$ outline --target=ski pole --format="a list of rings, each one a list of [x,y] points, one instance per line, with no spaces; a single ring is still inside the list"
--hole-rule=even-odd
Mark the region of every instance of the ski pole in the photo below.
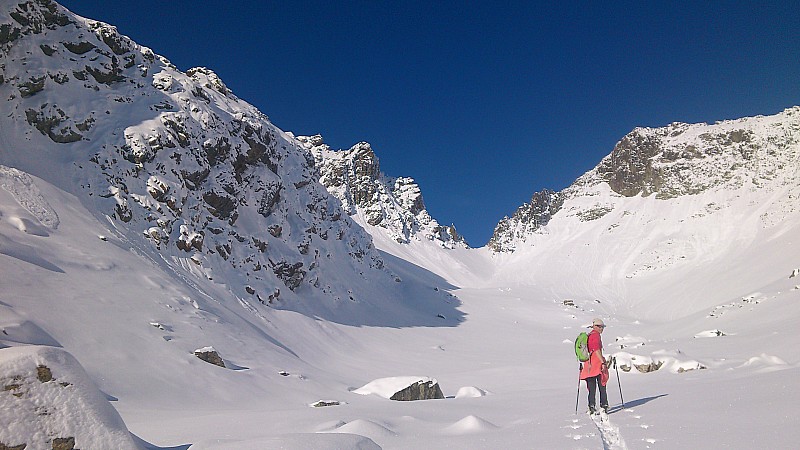
[[[619,375],[618,369],[617,366],[616,357],[613,357],[613,363],[617,377],[618,381],[618,384],[620,395],[622,407],[625,408],[624,402]]]
[[[580,391],[580,374],[582,370],[583,364],[581,363],[580,362],[579,369],[578,385],[577,388],[576,401],[575,414],[579,413],[578,412],[579,395]]]

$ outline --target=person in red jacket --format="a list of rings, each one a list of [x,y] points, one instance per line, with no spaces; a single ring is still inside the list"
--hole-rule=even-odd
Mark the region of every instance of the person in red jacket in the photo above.
[[[604,322],[598,318],[594,318],[592,325],[592,329],[588,336],[587,347],[590,354],[589,360],[584,363],[581,370],[580,379],[586,381],[589,393],[588,398],[589,409],[590,413],[596,413],[596,392],[599,386],[600,398],[600,406],[606,413],[608,408],[608,402],[606,386],[606,382],[608,379],[608,373],[602,351],[602,344],[601,335],[605,327]]]

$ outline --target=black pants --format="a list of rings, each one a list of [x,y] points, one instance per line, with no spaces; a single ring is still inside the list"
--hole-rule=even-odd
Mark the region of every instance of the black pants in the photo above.
[[[600,397],[600,407],[607,407],[608,405],[607,393],[606,386],[601,385],[601,374],[594,377],[586,378],[587,387],[589,392],[588,397],[588,402],[590,409],[595,407],[596,390],[599,385]]]

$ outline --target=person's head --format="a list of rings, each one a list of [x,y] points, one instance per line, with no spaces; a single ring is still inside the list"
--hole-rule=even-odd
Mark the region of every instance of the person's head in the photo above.
[[[600,319],[599,318],[595,318],[592,323],[592,329],[598,331],[596,332],[602,333],[605,327],[605,326],[604,322]]]

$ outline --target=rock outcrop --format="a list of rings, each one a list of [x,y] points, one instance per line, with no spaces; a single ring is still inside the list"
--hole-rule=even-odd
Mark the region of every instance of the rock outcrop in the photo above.
[[[218,352],[212,347],[203,347],[205,348],[198,349],[194,351],[194,355],[201,360],[214,365],[225,368],[226,367],[224,361],[220,356]]]
[[[399,401],[409,401],[435,399],[440,399],[445,398],[443,394],[437,380],[429,377],[407,376],[401,377],[391,377],[374,380],[362,387],[353,391],[354,392],[361,395],[370,395],[375,394],[387,399]]]
[[[370,145],[365,142],[359,143],[347,150],[332,150],[323,141],[321,135],[313,136],[298,136],[297,141],[314,155],[321,182],[329,192],[341,201],[346,212],[362,224],[376,227],[385,231],[396,242],[405,244],[415,240],[427,240],[432,241],[447,249],[468,247],[465,240],[458,234],[454,225],[443,226],[430,216],[426,209],[420,189],[414,180],[408,177],[389,178],[381,172],[378,158]]]
[[[437,382],[435,381],[418,381],[391,396],[389,400],[402,401],[412,401],[434,399],[443,399],[444,396]]]
[[[487,245],[490,249],[496,252],[513,251],[515,243],[526,238],[529,234],[534,233],[549,222],[553,215],[559,211],[563,203],[564,198],[563,194],[546,189],[533,195],[530,202],[520,206],[512,216],[503,218],[496,227],[492,237]]]

